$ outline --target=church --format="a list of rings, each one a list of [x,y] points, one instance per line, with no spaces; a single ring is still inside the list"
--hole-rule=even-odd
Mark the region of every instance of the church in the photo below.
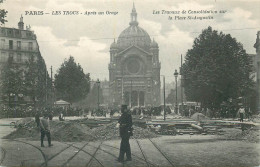
[[[160,74],[161,64],[159,60],[159,48],[158,44],[154,39],[152,40],[147,32],[139,26],[137,19],[137,14],[134,4],[131,14],[131,19],[129,25],[126,29],[122,31],[117,40],[118,41],[114,40],[110,47],[110,62],[108,66],[109,72],[109,83],[110,105],[117,105],[126,104],[131,107],[140,106],[160,106]]]

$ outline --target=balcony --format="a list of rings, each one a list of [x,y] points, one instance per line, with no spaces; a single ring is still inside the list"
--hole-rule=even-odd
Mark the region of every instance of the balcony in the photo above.
[[[6,46],[0,46],[0,50],[14,51],[29,52],[38,52],[38,48],[33,47],[35,48],[24,47],[26,46],[18,48],[17,46],[13,46],[12,50],[11,48],[10,50],[9,46],[5,45]]]

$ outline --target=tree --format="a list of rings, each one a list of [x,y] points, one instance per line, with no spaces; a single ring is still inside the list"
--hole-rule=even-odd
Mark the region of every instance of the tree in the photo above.
[[[5,19],[5,18],[8,12],[6,10],[2,9],[0,9],[0,25],[4,24],[4,23],[8,21]],[[3,3],[3,0],[0,0],[0,4]]]
[[[26,61],[26,65],[28,69],[25,73],[25,84],[27,89],[26,90],[26,94],[30,96],[34,104],[35,104],[36,96],[37,96],[36,89],[36,85],[38,81],[37,80],[37,63],[36,65],[34,56],[31,56],[27,62]]]
[[[1,82],[2,98],[5,104],[8,101],[9,106],[13,106],[16,100],[17,101],[19,99],[19,95],[24,94],[24,81],[23,74],[24,70],[18,66],[13,62],[13,57],[9,57],[7,62],[4,66],[2,70],[1,78],[2,84]]]
[[[71,56],[70,55],[69,59],[64,61],[64,62],[59,69],[57,74],[55,76],[55,87],[57,91],[57,96],[71,103],[76,102],[86,97],[86,96],[89,91],[89,74],[85,75],[81,66],[75,62],[73,57]]]
[[[96,108],[98,103],[98,99],[99,100],[99,104],[102,104],[104,100],[103,95],[103,91],[100,85],[98,89],[98,87],[97,83],[95,83],[92,88],[87,97],[86,100],[87,105],[92,108]],[[99,98],[98,96],[99,93]]]
[[[25,81],[26,91],[26,95],[30,97],[34,104],[35,105],[37,101],[37,105],[41,106],[46,105],[47,101],[46,102],[46,97],[49,96],[51,88],[51,83],[50,78],[47,72],[46,65],[41,55],[37,55],[36,57],[32,55],[26,63]]]
[[[201,102],[203,106],[210,108],[219,108],[220,104],[230,99],[235,99],[241,96],[245,96],[252,85],[253,81],[250,77],[252,70],[251,60],[249,56],[243,48],[242,44],[238,42],[228,34],[219,33],[210,27],[209,27],[203,31],[194,41],[193,48],[188,50],[185,58],[185,62],[182,69],[183,71],[184,84],[185,94],[188,100]]]
[[[6,22],[8,21],[5,19],[6,15],[8,12],[3,9],[0,9],[0,21],[1,25],[5,23]]]

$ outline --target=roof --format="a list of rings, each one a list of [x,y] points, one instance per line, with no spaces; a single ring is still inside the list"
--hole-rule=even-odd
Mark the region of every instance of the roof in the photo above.
[[[137,15],[135,7],[133,6],[131,17],[130,26],[123,30],[119,36],[117,42],[117,47],[121,50],[123,50],[127,48],[132,45],[135,45],[147,50],[150,48],[151,40],[149,35],[144,29],[139,26],[138,25],[137,19]]]

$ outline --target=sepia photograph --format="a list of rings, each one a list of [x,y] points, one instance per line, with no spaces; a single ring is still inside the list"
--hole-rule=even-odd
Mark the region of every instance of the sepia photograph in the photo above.
[[[252,167],[260,165],[260,0],[97,0],[0,0],[0,166],[39,167],[55,166],[70,167],[221,167]]]

